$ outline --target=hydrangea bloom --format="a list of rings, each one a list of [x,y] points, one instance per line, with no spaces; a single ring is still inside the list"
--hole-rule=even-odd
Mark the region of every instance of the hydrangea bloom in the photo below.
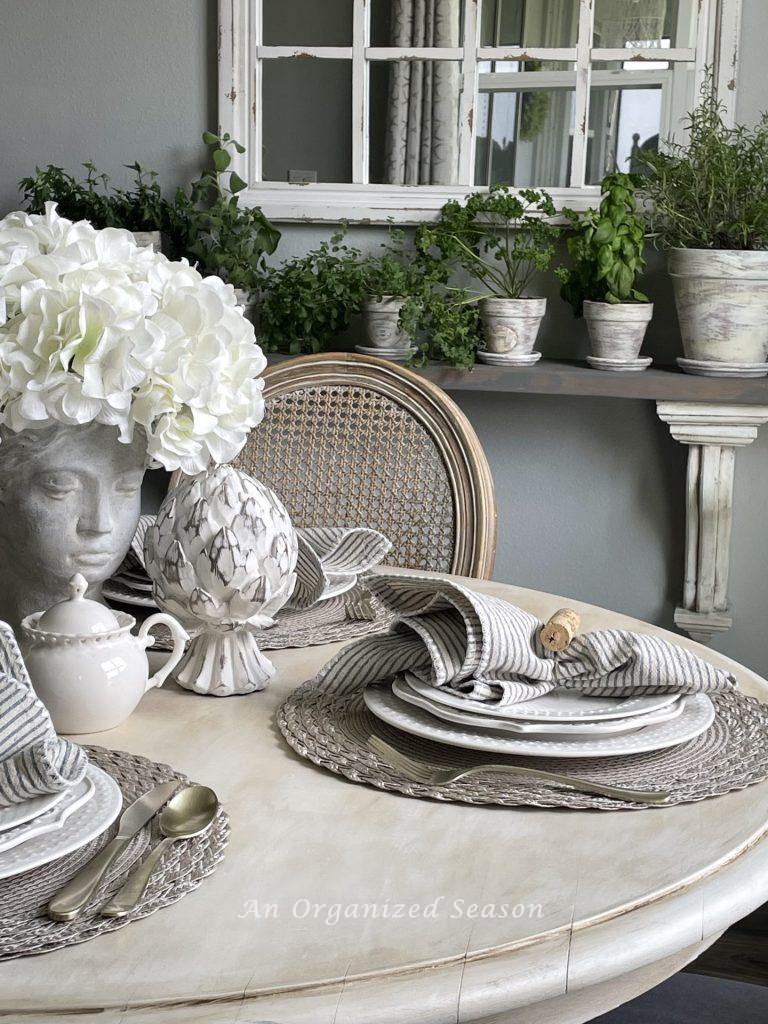
[[[203,278],[187,261],[173,262],[147,248],[138,248],[129,232],[117,229],[96,230],[87,222],[74,223],[58,215],[54,204],[47,204],[44,216],[15,212],[0,220],[0,424],[16,432],[46,426],[53,421],[76,425],[96,421],[117,426],[121,440],[129,443],[137,426],[146,433],[149,461],[190,474],[232,459],[241,449],[250,430],[263,416],[262,373],[266,363],[251,324],[237,308],[234,289],[216,277]]]

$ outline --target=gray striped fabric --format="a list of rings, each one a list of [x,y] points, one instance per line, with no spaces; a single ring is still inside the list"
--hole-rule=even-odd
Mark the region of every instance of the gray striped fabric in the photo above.
[[[381,532],[367,528],[315,527],[297,529],[299,551],[296,571],[297,581],[290,603],[291,607],[302,609],[310,608],[319,600],[330,583],[332,575],[359,575],[380,563],[392,547],[391,543]]]
[[[79,782],[84,776],[89,761],[85,751],[76,744],[58,737],[46,709],[34,692],[11,629],[4,623],[0,623],[0,677],[0,805],[15,804],[35,796],[57,792]]]
[[[542,624],[535,616],[498,598],[480,595],[450,581],[410,576],[374,575],[366,578],[366,585],[398,619],[388,634],[363,639],[345,648],[320,671],[318,681],[331,681],[342,689],[352,689],[408,671],[436,687],[448,687],[475,701],[498,707],[538,697],[558,687],[577,690],[595,696],[618,696],[671,692],[690,693],[731,689],[736,679],[685,649],[656,636],[611,629],[577,636],[565,652],[555,654],[544,649],[538,637]]]

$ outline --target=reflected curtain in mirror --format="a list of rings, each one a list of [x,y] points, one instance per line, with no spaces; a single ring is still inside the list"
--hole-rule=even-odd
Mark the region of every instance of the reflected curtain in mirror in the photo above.
[[[461,66],[459,61],[437,60],[399,60],[392,62],[389,71],[388,107],[389,111],[386,136],[385,173],[387,183],[403,185],[434,184],[454,184],[457,179],[458,157],[458,117],[461,82]],[[461,0],[392,0],[390,17],[390,45],[398,47],[457,47],[461,45]]]

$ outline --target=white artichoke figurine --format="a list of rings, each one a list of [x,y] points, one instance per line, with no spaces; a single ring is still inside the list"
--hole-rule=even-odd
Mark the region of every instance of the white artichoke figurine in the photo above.
[[[198,692],[222,696],[264,689],[276,669],[259,649],[252,631],[273,624],[274,616],[288,600],[296,583],[297,537],[284,506],[270,489],[243,473],[225,465],[185,480],[168,495],[147,535],[145,545],[146,569],[154,584],[154,598],[162,608],[179,618],[195,636],[173,676],[180,685]]]

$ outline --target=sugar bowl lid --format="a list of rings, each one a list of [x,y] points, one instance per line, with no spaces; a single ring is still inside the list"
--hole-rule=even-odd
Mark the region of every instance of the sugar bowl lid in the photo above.
[[[101,603],[84,598],[89,584],[81,574],[77,574],[69,581],[70,598],[54,605],[42,614],[35,625],[38,630],[72,636],[91,635],[110,632],[118,628],[120,624],[111,610]]]

